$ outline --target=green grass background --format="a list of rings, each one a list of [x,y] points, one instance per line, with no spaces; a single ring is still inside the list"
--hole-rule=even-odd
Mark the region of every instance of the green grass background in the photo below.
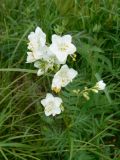
[[[33,0],[1,0],[0,3],[0,160],[120,160],[120,1],[118,0]],[[62,114],[55,117],[47,117],[44,115],[43,108],[40,103],[40,100],[45,97],[46,92],[51,92],[50,87],[52,78],[49,74],[41,77],[36,76],[33,66],[25,63],[26,59],[27,45],[27,37],[30,32],[34,30],[36,26],[40,26],[47,35],[47,41],[51,44],[51,35],[55,33],[63,35],[66,34],[71,34],[73,37],[73,42],[77,47],[77,61],[74,63],[70,57],[68,62],[69,66],[74,67],[79,73],[78,77],[59,94],[63,98],[65,111]],[[93,86],[101,77],[107,85],[105,92],[101,92],[98,94],[91,94],[89,101],[87,101],[72,91],[76,89],[82,89],[86,86]]]

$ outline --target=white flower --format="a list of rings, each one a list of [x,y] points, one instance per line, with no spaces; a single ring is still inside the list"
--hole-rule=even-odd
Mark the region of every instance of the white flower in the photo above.
[[[60,91],[61,87],[64,87],[69,83],[77,76],[78,72],[73,69],[68,67],[67,65],[63,65],[59,71],[55,74],[52,82],[52,87],[51,87],[56,93]]]
[[[40,27],[37,27],[35,30],[35,32],[31,32],[28,36],[29,42],[30,40],[29,44],[28,49],[33,50],[37,48],[44,47],[46,42],[46,35],[42,30]]]
[[[71,55],[76,51],[76,47],[70,42],[72,42],[72,38],[71,35],[67,35],[63,36],[62,37],[54,34],[53,36],[52,34],[52,43],[49,48],[51,52],[55,55],[58,60],[60,64],[65,64],[66,60],[67,60],[67,56],[70,55]]]
[[[48,61],[44,61],[44,60],[37,61],[34,63],[34,67],[38,68],[38,70],[37,75],[40,76],[47,72],[48,70],[53,68],[54,62],[54,61],[52,58],[51,60],[49,56]]]
[[[37,27],[35,30],[35,32],[31,32],[28,36],[29,41],[28,45],[28,49],[32,51],[30,52],[32,55],[32,57],[29,53],[27,59],[27,63],[30,63],[42,58],[43,55],[46,49],[45,42],[46,44],[46,37],[45,33],[40,29],[42,28]]]
[[[60,108],[62,101],[62,99],[58,97],[54,97],[52,94],[48,93],[47,92],[46,98],[42,100],[41,99],[41,103],[44,107],[45,108],[44,112],[45,110],[45,115],[48,116],[52,115],[55,116],[56,114],[60,114],[61,112],[61,106]]]
[[[100,80],[100,81],[95,84],[97,85],[95,85],[98,90],[104,90],[106,86],[106,84],[102,81],[104,80]]]

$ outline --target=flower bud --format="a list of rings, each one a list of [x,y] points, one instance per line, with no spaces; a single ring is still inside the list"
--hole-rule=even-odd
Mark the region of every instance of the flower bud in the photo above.
[[[86,100],[89,100],[91,98],[89,97],[87,92],[84,92],[83,95]]]

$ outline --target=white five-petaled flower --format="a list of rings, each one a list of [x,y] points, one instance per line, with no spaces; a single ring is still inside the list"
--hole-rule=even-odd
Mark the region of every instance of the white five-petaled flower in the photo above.
[[[28,49],[31,51],[26,53],[28,54],[27,58],[27,63],[31,63],[37,60],[42,58],[44,53],[46,52],[46,45],[45,47],[46,39],[46,35],[42,30],[40,27],[37,27],[35,30],[35,32],[31,32],[28,36],[29,41],[28,45]]]
[[[43,105],[45,109],[44,108],[45,114],[46,116],[50,116],[51,115],[55,116],[56,114],[60,114],[61,112],[61,106],[60,108],[62,101],[62,99],[58,97],[54,97],[52,94],[48,93],[47,92],[46,98],[42,100],[41,101],[42,106]]]
[[[106,86],[106,85],[103,80],[101,80],[97,82],[95,86],[98,90],[104,90]]]
[[[76,51],[76,47],[70,42],[72,42],[72,38],[71,35],[67,35],[61,36],[63,37],[54,34],[53,36],[52,34],[52,43],[49,48],[51,52],[55,55],[58,60],[59,63],[61,64],[65,64],[67,59],[68,54],[69,55],[71,55]]]
[[[61,90],[61,87],[64,87],[68,84],[77,76],[78,72],[73,69],[74,68],[70,68],[66,65],[63,65],[59,71],[55,74],[53,79],[52,82],[52,88],[51,86],[52,90],[53,90],[57,93],[58,92]]]

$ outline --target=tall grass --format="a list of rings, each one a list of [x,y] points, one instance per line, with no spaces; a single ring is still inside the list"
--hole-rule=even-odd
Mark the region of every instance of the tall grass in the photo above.
[[[0,7],[0,32],[1,30],[0,39],[0,160],[86,160],[120,160],[120,81],[120,8],[120,0],[60,0],[19,0],[1,0]],[[73,62],[70,58],[68,64],[78,70],[79,74],[75,81],[66,87],[61,93],[61,97],[63,98],[65,111],[62,114],[55,117],[45,117],[40,101],[44,97],[46,92],[50,91],[51,77],[49,74],[42,77],[36,77],[36,71],[30,65],[25,63],[26,59],[27,45],[27,35],[34,30],[36,26],[40,26],[46,33],[48,42],[51,42],[50,38],[53,33],[66,34],[71,34],[73,37],[73,41],[77,48],[77,61]],[[87,101],[72,91],[76,89],[83,89],[84,86],[91,86],[98,80],[102,78],[107,83],[107,87],[106,91],[96,95],[96,94],[91,95],[90,100]]]

